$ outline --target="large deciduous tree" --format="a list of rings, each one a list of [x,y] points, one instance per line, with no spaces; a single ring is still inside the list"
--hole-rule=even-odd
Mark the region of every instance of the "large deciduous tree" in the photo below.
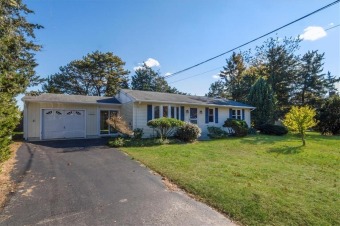
[[[125,64],[119,57],[110,52],[104,53],[97,51],[86,55],[80,60],[74,60],[65,66],[61,67],[59,72],[49,76],[46,82],[42,87],[44,92],[55,93],[60,93],[95,96],[113,96],[118,92],[120,88],[128,88],[128,76],[129,72],[123,68]]]
[[[177,93],[181,93],[175,88],[170,86],[163,76],[161,76],[159,71],[156,71],[149,67],[145,64],[142,65],[142,66],[137,69],[136,70],[134,75],[132,76],[131,87],[134,90],[154,91],[156,92]]]
[[[43,27],[40,25],[31,23],[26,20],[26,15],[33,13],[21,0],[1,0],[0,3],[0,109],[0,161],[1,161],[7,158],[9,152],[8,145],[15,126],[19,121],[20,117],[14,97],[21,93],[24,93],[29,85],[34,85],[40,82],[40,78],[36,74],[34,69],[37,65],[34,57],[36,52],[42,48],[34,42],[35,36],[34,31]]]
[[[251,88],[251,89],[248,96],[248,103],[257,108],[251,112],[252,120],[254,124],[255,128],[257,128],[262,125],[265,124],[270,124],[274,123],[275,102],[276,102],[275,96],[270,85],[269,85],[263,77],[260,77],[255,83]]]

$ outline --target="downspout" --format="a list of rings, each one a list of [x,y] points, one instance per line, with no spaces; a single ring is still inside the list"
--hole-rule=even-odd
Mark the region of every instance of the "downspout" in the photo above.
[[[27,118],[28,112],[27,113],[28,109],[28,105],[27,107],[28,103],[26,102],[24,102],[24,117],[23,115],[24,119],[23,126],[24,132],[23,130],[24,134],[24,139],[27,140],[28,138],[28,133],[27,135],[28,129],[28,127],[27,122],[28,122]]]

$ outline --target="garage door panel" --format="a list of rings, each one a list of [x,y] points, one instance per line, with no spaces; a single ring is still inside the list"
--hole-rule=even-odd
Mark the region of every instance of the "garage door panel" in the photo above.
[[[77,138],[85,137],[85,110],[73,110],[51,109],[44,109],[42,113],[43,113],[43,118],[42,131],[43,139]]]

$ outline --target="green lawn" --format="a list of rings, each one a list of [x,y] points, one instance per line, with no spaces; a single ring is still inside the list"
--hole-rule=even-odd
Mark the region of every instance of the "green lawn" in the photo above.
[[[191,144],[176,144],[146,147],[135,147],[121,148],[128,154],[162,175],[167,177],[182,188],[195,195],[200,199],[230,216],[234,220],[251,225],[265,224],[274,225],[340,225],[340,191],[339,187],[340,173],[340,136],[330,137],[321,136],[315,133],[310,133],[307,137],[307,147],[301,147],[301,142],[297,136],[289,135],[281,137],[260,135],[243,138],[233,138],[221,140],[203,141]]]

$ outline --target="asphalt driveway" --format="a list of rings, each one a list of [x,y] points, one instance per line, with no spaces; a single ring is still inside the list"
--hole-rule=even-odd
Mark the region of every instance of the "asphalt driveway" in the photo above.
[[[119,151],[105,146],[105,139],[93,139],[91,140],[76,140],[24,143],[17,153],[17,163],[13,175],[18,184],[17,190],[11,197],[5,208],[0,213],[0,225],[233,225],[227,218],[209,207],[192,199],[180,191],[169,191],[162,181],[160,176],[155,175],[148,169]]]

